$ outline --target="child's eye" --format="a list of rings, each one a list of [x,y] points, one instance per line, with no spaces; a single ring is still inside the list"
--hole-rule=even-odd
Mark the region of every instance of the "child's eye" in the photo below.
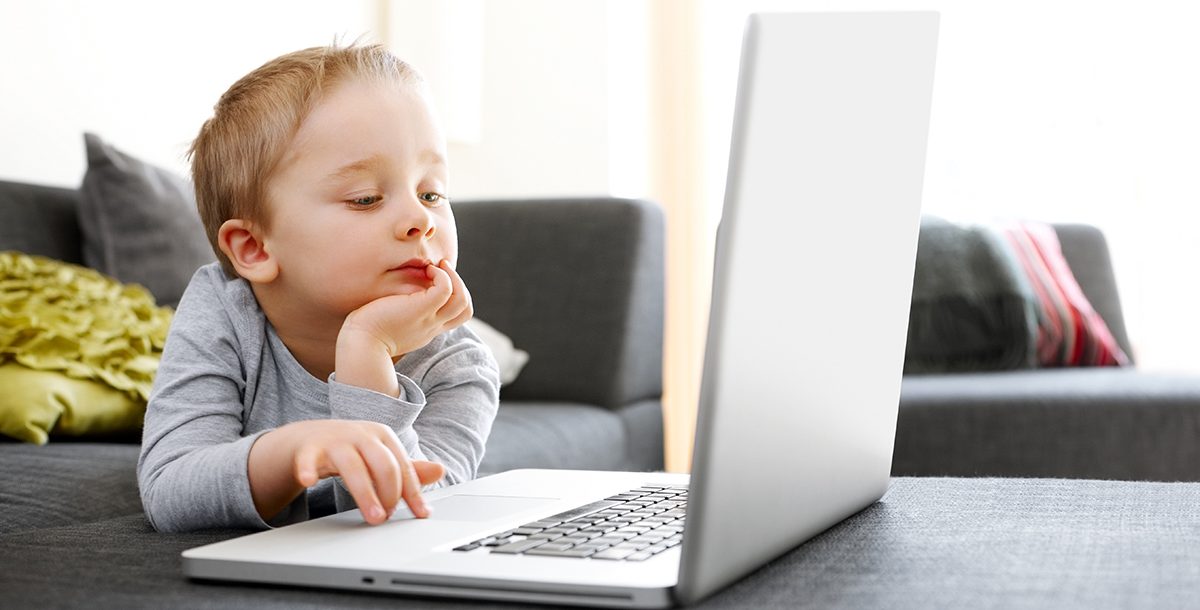
[[[366,196],[358,197],[349,200],[346,202],[358,207],[369,207],[379,202],[382,198],[381,196],[373,195]]]
[[[423,202],[431,206],[437,206],[446,201],[448,201],[448,197],[435,192],[422,192],[418,194],[418,198]]]

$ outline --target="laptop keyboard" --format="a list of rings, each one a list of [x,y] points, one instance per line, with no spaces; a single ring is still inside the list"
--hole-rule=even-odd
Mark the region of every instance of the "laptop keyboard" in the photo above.
[[[680,544],[684,527],[687,496],[687,485],[653,485],[647,484],[622,493],[476,540],[455,548],[455,551],[471,551],[485,547],[492,553],[634,561],[642,561]]]

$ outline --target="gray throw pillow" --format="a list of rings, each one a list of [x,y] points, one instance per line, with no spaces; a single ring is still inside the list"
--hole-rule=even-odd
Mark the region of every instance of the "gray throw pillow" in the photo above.
[[[176,307],[196,268],[215,260],[196,209],[193,190],[189,182],[171,172],[143,162],[114,148],[94,134],[85,133],[88,165],[82,185],[79,219],[83,235],[83,254],[86,265],[123,282],[136,283],[148,288],[160,305]]]

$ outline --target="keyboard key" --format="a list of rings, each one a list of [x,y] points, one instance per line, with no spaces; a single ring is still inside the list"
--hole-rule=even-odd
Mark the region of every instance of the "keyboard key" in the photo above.
[[[610,501],[618,501],[622,502],[640,497],[640,494],[617,494],[604,499]]]
[[[618,502],[601,500],[594,502],[560,513],[553,515],[547,518],[552,520],[567,521],[594,512],[615,506],[619,504]]]
[[[595,549],[568,549],[562,550],[546,549],[539,547],[526,552],[525,555],[555,556],[560,557],[568,557],[581,558],[590,556],[597,552]]]
[[[492,549],[492,553],[513,554],[522,553],[547,543],[547,541],[540,539],[532,539],[532,538],[506,544]]]
[[[560,540],[560,541],[547,542],[538,546],[538,548],[549,551],[563,551],[571,548],[575,546],[575,542],[564,542]]]
[[[496,553],[575,557],[591,556],[598,559],[623,559],[642,560],[647,553],[651,554],[680,544],[686,516],[687,485],[646,485],[553,515],[456,547],[458,551],[468,551],[488,546]]]
[[[640,551],[628,555],[625,559],[629,561],[643,561],[651,557],[652,555],[651,553],[644,551]]]
[[[590,541],[591,544],[604,544],[610,546],[624,542],[627,539],[623,536],[604,536],[602,537],[596,538]]]
[[[595,553],[591,559],[616,560],[622,560],[636,552],[636,549],[619,548],[614,547]]]
[[[617,529],[618,532],[631,532],[637,534],[641,534],[651,530],[651,528],[647,526],[631,525]]]

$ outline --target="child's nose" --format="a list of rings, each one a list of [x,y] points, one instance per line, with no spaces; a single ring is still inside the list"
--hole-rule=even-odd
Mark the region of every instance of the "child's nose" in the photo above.
[[[432,216],[426,208],[417,201],[414,205],[406,206],[396,226],[396,237],[402,239],[414,239],[419,238],[428,239],[433,237],[436,231]]]

